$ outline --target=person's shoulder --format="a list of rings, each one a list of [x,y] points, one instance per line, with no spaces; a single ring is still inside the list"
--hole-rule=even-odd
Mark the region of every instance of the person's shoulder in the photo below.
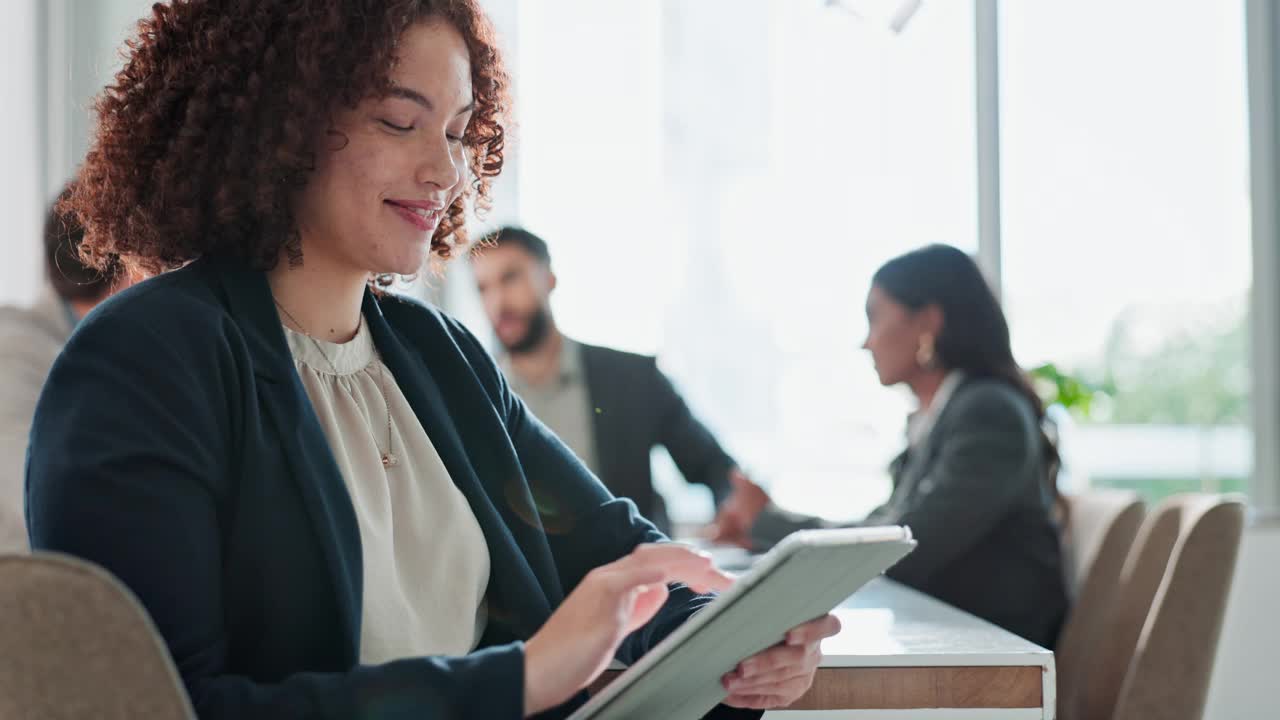
[[[501,384],[500,373],[494,360],[484,345],[465,324],[448,313],[420,299],[404,295],[387,293],[378,298],[378,307],[388,325],[411,349],[423,358],[439,358],[441,353],[455,353],[460,356],[482,382],[494,397],[498,397]]]
[[[0,329],[17,328],[22,329],[38,327],[38,315],[33,308],[11,305],[0,306]]]
[[[954,411],[951,415],[961,422],[983,421],[1034,427],[1036,423],[1035,412],[1029,399],[1007,381],[993,378],[973,378],[965,381],[957,388],[950,402],[950,406]]]
[[[630,352],[608,347],[584,343],[576,340],[570,340],[580,347],[584,361],[619,370],[645,371],[657,368],[655,356]]]
[[[378,307],[389,324],[396,329],[413,329],[425,326],[440,326],[447,329],[449,316],[438,308],[418,298],[405,294],[390,292],[383,292],[377,296]]]
[[[4,381],[28,382],[35,376],[43,377],[52,365],[66,340],[65,329],[56,327],[45,314],[34,308],[11,306],[0,307],[0,372],[5,375]]]
[[[156,275],[107,298],[85,317],[85,321],[91,323],[106,318],[127,318],[144,322],[171,322],[175,320],[200,324],[226,315],[226,304],[219,297],[211,269],[199,263],[194,263],[185,267]]]
[[[414,345],[420,345],[424,349],[437,348],[442,339],[448,341],[457,346],[459,350],[469,357],[478,352],[487,354],[479,340],[461,321],[440,309],[418,298],[398,293],[385,293],[378,297],[378,307],[387,323],[396,333],[406,338]]]
[[[122,346],[124,351],[175,353],[199,357],[207,353],[212,344],[225,341],[234,328],[226,303],[220,296],[207,268],[196,263],[145,280],[106,299],[86,315],[77,326],[67,344],[68,352],[85,344]]]
[[[47,339],[51,342],[58,342],[57,334],[45,317],[34,308],[15,306],[0,306],[0,351],[7,350],[34,341],[39,343]]]

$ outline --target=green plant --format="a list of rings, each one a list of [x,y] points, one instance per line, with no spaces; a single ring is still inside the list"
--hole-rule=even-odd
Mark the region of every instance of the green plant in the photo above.
[[[1046,363],[1028,371],[1036,391],[1046,406],[1059,405],[1078,417],[1088,418],[1098,397],[1112,394],[1112,389],[1088,382],[1077,376],[1065,372],[1053,363]]]

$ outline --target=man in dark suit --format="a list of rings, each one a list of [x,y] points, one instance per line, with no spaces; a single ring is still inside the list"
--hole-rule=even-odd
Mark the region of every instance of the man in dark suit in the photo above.
[[[471,263],[486,313],[504,352],[498,361],[513,388],[537,415],[571,448],[614,494],[634,500],[642,514],[668,534],[671,527],[663,500],[653,487],[649,453],[656,444],[666,448],[687,481],[709,486],[717,506],[730,492],[730,477],[741,472],[706,427],[695,418],[668,378],[658,368],[654,358],[580,343],[559,332],[550,308],[550,296],[557,283],[546,242],[524,229],[506,227],[484,238]]]

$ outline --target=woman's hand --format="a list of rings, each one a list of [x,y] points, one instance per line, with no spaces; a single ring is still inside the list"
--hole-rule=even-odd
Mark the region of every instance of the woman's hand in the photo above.
[[[768,649],[740,663],[736,669],[723,677],[722,682],[729,694],[724,702],[730,706],[753,709],[774,709],[789,706],[807,692],[813,681],[814,675],[822,657],[820,646],[821,640],[839,633],[841,623],[834,615],[827,615],[790,630],[783,643]]]
[[[762,511],[770,502],[770,497],[761,487],[753,482],[743,473],[736,468],[730,472],[732,492],[719,509],[713,522],[704,533],[712,542],[731,544],[751,549],[750,529]]]
[[[525,645],[524,715],[533,715],[562,703],[587,686],[607,668],[624,638],[651,620],[668,598],[668,583],[684,583],[698,593],[728,589],[734,579],[716,569],[708,557],[685,546],[674,544],[640,545],[628,556],[589,572],[537,633]]]

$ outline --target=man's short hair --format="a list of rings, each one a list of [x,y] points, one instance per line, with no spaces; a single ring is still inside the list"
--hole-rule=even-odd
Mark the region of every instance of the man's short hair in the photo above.
[[[506,245],[512,245],[520,247],[544,265],[550,266],[551,259],[547,243],[536,235],[522,228],[515,226],[506,226],[486,235],[480,242],[481,247],[488,245],[498,247]]]

